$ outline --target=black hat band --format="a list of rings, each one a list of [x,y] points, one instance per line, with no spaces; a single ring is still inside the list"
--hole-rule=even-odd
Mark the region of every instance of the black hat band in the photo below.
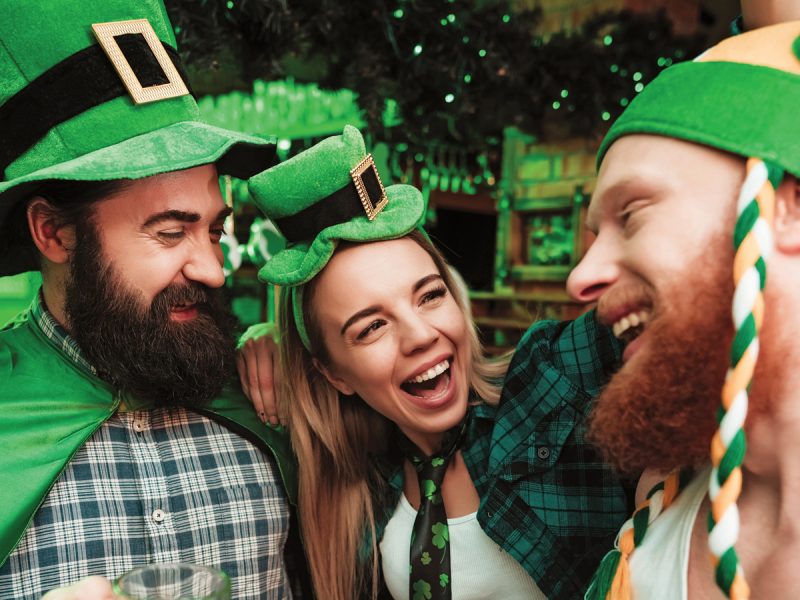
[[[0,106],[0,172],[5,180],[4,170],[25,152],[32,147],[54,127],[78,115],[91,108],[118,97],[127,95],[128,91],[101,46],[92,45],[72,55],[50,68]],[[145,88],[162,84],[167,81],[167,77],[143,36],[135,33],[117,36],[116,41],[140,83]],[[188,80],[176,50],[162,42],[164,48],[184,82],[188,85]]]
[[[352,181],[344,187],[318,201],[295,214],[284,218],[274,219],[274,223],[290,243],[313,240],[323,229],[349,221],[358,216],[365,216],[371,221],[386,204],[387,200],[385,190],[370,155],[368,156],[351,172]]]

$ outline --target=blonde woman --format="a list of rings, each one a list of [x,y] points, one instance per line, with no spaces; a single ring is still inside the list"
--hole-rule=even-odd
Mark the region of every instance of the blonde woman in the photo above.
[[[581,421],[589,396],[551,365],[532,368],[532,355],[547,352],[560,357],[558,345],[530,344],[528,354],[518,352],[517,386],[500,400],[502,382],[510,361],[491,362],[484,357],[465,304],[441,255],[417,226],[424,212],[420,193],[409,185],[383,188],[358,131],[347,126],[342,136],[333,137],[252,179],[249,187],[256,202],[289,239],[289,246],[262,269],[260,277],[283,287],[279,311],[281,384],[279,390],[299,465],[299,517],[314,589],[319,598],[345,600],[361,597],[375,598],[387,590],[395,599],[470,598],[571,598],[580,593],[628,508],[626,492],[583,441]],[[536,380],[546,398],[527,390],[527,379]],[[544,339],[529,333],[528,341]],[[611,347],[608,364],[616,358]]]

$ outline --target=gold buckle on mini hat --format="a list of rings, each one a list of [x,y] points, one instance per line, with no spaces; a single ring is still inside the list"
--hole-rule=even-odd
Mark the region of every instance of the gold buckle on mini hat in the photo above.
[[[388,202],[388,198],[371,154],[367,154],[367,156],[355,167],[349,172],[354,183],[361,202],[369,220],[372,221]],[[380,190],[380,195],[375,201],[371,198],[364,181],[364,177],[370,170],[374,175]]]
[[[109,58],[135,103],[139,104],[157,101],[190,94],[180,75],[164,49],[163,45],[147,19],[132,20],[92,24],[92,29],[101,46]],[[114,37],[126,34],[141,34],[157,61],[169,83],[143,87]]]

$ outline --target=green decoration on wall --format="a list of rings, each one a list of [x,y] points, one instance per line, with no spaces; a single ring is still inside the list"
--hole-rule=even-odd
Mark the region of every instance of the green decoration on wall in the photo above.
[[[328,91],[322,90],[315,84],[303,84],[288,80],[265,82],[261,80],[254,80],[251,93],[236,91],[224,95],[203,97],[198,102],[201,113],[205,120],[214,125],[267,137],[276,140],[309,139],[331,135],[341,131],[347,123],[363,128],[364,122],[354,93],[348,90]]]

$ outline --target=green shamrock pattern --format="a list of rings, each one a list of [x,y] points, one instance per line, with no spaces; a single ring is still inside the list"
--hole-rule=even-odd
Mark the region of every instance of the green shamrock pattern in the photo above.
[[[431,600],[432,596],[431,587],[429,583],[423,580],[417,580],[413,585],[413,593],[412,600]]]
[[[436,483],[429,479],[427,479],[422,482],[424,498],[436,503],[436,499],[439,495],[437,492],[437,488]]]
[[[458,426],[447,432],[442,444],[441,453],[427,457],[404,436],[401,441],[401,446],[406,457],[415,468],[420,491],[420,506],[412,529],[410,555],[409,596],[413,600],[451,600],[450,558],[449,551],[449,531],[447,523],[447,516],[442,496],[441,489],[449,460],[460,444],[465,428],[465,421]]]
[[[433,525],[431,529],[433,536],[432,541],[435,546],[440,549],[444,549],[449,539],[449,534],[448,525],[438,522]]]

